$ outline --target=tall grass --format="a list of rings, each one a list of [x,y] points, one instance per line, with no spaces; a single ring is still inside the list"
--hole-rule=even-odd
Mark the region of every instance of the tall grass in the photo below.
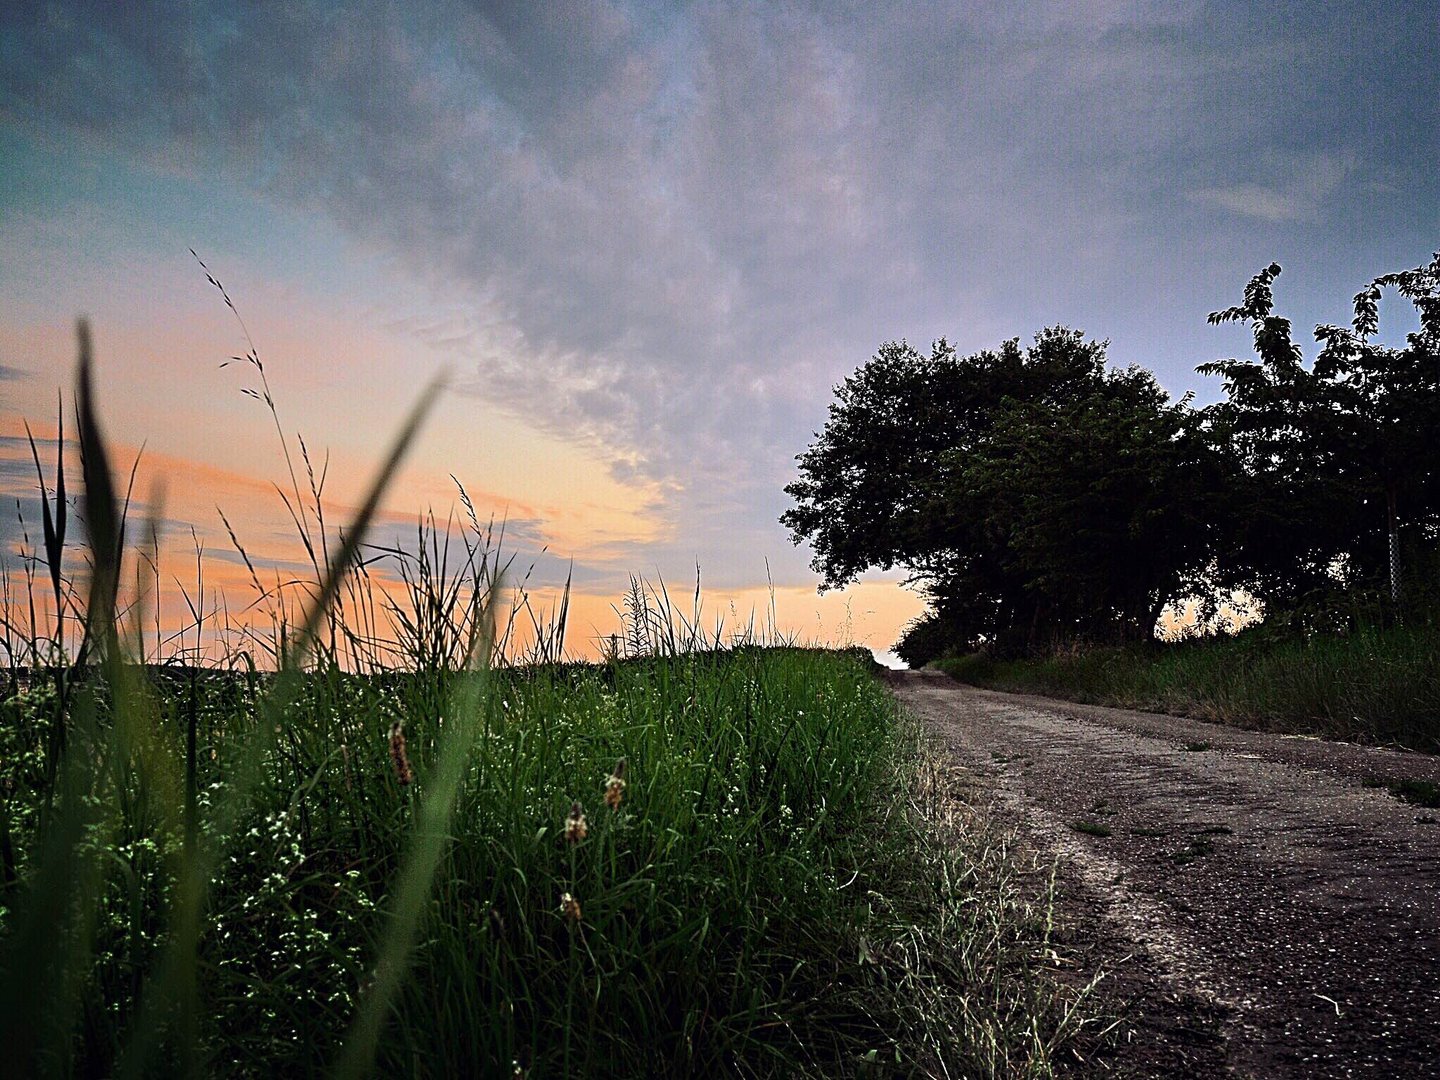
[[[993,688],[1175,714],[1260,729],[1318,734],[1330,738],[1399,745],[1428,752],[1440,752],[1440,629],[1423,625],[1358,630],[1347,635],[1317,634],[1305,639],[1279,639],[1251,631],[1232,638],[1211,638],[1125,649],[1102,648],[1039,659],[1002,662],[978,655],[937,661],[936,666],[963,681]]]
[[[698,590],[686,616],[661,585],[635,581],[624,603],[625,631],[602,665],[564,663],[564,605],[542,613],[506,582],[509,565],[461,492],[468,525],[457,540],[428,518],[413,549],[366,547],[369,521],[434,392],[427,392],[402,431],[353,523],[329,540],[316,474],[303,447],[309,504],[291,464],[291,517],[305,540],[313,578],[266,587],[233,532],[270,630],[245,629],[238,649],[201,668],[210,623],[225,609],[196,583],[186,635],[146,639],[146,593],[119,583],[159,575],[157,541],[147,562],[125,539],[123,510],[90,382],[89,340],[82,335],[79,410],[88,563],[67,568],[63,490],[48,513],[41,553],[28,558],[28,597],[6,596],[5,634],[12,660],[0,724],[0,1024],[9,1068],[31,1075],[385,1074],[546,1076],[931,1074],[1048,1076],[1065,1061],[1086,1014],[1042,970],[1050,948],[1048,897],[996,830],[946,797],[936,768],[860,655],[762,646],[755,628],[702,627]],[[400,590],[375,588],[376,560],[396,566]],[[35,604],[48,579],[54,599],[48,623]],[[527,620],[528,646],[507,648]]]

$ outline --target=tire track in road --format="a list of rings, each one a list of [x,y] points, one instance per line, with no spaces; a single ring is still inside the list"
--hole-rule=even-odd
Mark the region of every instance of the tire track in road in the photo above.
[[[1136,1046],[1128,1067],[1139,1075],[1170,1075],[1181,1060],[1188,1075],[1275,1077],[1419,1077],[1440,1075],[1440,828],[1434,816],[1364,782],[1370,777],[1440,781],[1440,761],[1433,757],[1247,731],[1185,719],[976,690],[932,672],[906,672],[892,678],[895,693],[1040,847],[1058,857],[1072,890],[1067,905],[1110,950],[1143,948],[1151,1018],[1140,1038],[1176,1046]],[[1162,1015],[1181,1007],[1202,1018],[1198,1024]]]

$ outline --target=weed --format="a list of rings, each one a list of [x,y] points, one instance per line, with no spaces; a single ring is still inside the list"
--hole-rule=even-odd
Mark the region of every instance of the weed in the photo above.
[[[1097,837],[1108,837],[1112,835],[1111,827],[1103,823],[1083,819],[1070,822],[1070,827],[1076,831]]]
[[[1192,837],[1186,847],[1170,855],[1171,861],[1179,865],[1184,865],[1213,852],[1214,846],[1208,835],[1202,834]]]
[[[1424,808],[1440,808],[1440,784],[1420,778],[1409,778],[1399,779],[1373,775],[1367,775],[1361,779],[1362,786],[1371,789],[1385,789],[1394,797],[1404,802]]]
[[[1409,778],[1390,782],[1387,786],[1392,795],[1404,802],[1420,807],[1431,809],[1440,808],[1440,784],[1423,779]]]

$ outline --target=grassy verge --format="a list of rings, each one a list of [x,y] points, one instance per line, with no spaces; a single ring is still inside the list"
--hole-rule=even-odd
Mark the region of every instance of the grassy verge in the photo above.
[[[937,796],[918,742],[857,656],[788,649],[746,649],[659,660],[493,673],[478,694],[476,730],[436,871],[396,983],[365,1071],[411,1075],[499,1074],[613,1076],[696,1074],[834,1075],[868,1068],[956,1075],[1048,1075],[1079,1023],[1073,1003],[1041,974],[1049,908],[1020,875],[1002,837],[972,821],[964,828]],[[330,673],[308,677],[264,759],[252,804],[217,841],[226,852],[203,922],[194,990],[201,1002],[193,1049],[180,1046],[176,1012],[149,1016],[157,1030],[139,1041],[143,994],[173,932],[166,916],[184,846],[183,830],[166,828],[153,762],[120,759],[104,738],[87,800],[95,806],[78,859],[88,886],[88,957],[64,950],[47,958],[72,994],[70,1031],[49,1028],[36,1072],[170,1071],[188,1060],[201,1072],[321,1073],[338,1060],[378,982],[408,863],[442,770],[453,683],[469,675],[366,678]],[[55,696],[43,688],[7,700],[3,767],[13,865],[3,924],[7,937],[38,878],[44,755]],[[201,679],[197,709],[202,819],[212,822],[263,712],[263,687],[235,676]],[[180,756],[189,682],[152,677],[153,753]],[[396,721],[403,723],[405,769],[397,770]]]
[[[964,682],[987,687],[1188,716],[1254,728],[1315,734],[1337,739],[1401,745],[1427,752],[1440,752],[1440,632],[1432,627],[1363,631],[1346,637],[1316,636],[1307,641],[1275,641],[1256,635],[1127,649],[1098,649],[1040,660],[999,662],[978,655],[939,661],[934,665]]]

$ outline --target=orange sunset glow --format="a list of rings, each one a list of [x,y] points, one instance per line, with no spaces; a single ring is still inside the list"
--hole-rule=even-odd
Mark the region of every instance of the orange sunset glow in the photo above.
[[[834,387],[887,341],[947,339],[964,353],[1061,323],[1109,340],[1110,364],[1148,366],[1173,396],[1218,394],[1193,368],[1245,342],[1204,325],[1240,271],[1276,259],[1313,270],[1286,283],[1297,327],[1328,317],[1332,297],[1429,244],[1432,223],[1410,212],[1436,182],[1424,138],[1376,136],[1393,154],[1333,145],[1334,110],[1240,107],[1191,18],[1108,5],[844,18],[819,8],[670,11],[665,5],[544,5],[529,18],[446,2],[331,19],[325,5],[292,4],[232,21],[204,5],[176,20],[59,7],[15,18],[0,95],[0,488],[16,505],[0,525],[8,573],[18,575],[42,494],[22,425],[49,440],[60,394],[69,417],[77,316],[94,325],[101,414],[125,467],[139,454],[134,513],[160,515],[166,567],[190,562],[197,542],[212,559],[206,579],[235,613],[254,590],[219,516],[268,575],[304,568],[304,552],[280,494],[307,493],[300,439],[324,480],[327,527],[347,522],[412,403],[433,378],[448,385],[385,498],[378,544],[410,536],[422,514],[459,515],[458,482],[484,520],[504,521],[506,547],[538,596],[572,583],[572,652],[592,656],[632,575],[690,590],[698,562],[710,613],[774,610],[783,634],[887,649],[924,603],[896,571],[873,570],[851,588],[821,596],[811,550],[779,525],[799,455],[824,423]],[[1337,249],[1329,237],[1364,206],[1376,243]],[[175,581],[161,574],[162,623],[179,627],[187,615]],[[1191,81],[1184,107],[1143,72],[1175,68]],[[973,44],[995,36],[1026,43],[1004,62]],[[251,347],[264,363],[276,414],[258,399]],[[1377,201],[1364,193],[1404,189],[1415,198]],[[1257,100],[1292,99],[1257,86]]]

